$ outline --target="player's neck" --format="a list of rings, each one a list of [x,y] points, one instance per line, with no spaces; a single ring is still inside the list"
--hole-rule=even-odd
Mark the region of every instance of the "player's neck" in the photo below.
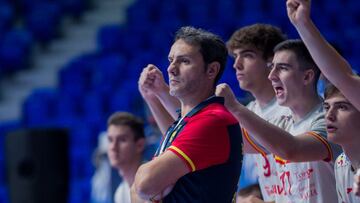
[[[183,117],[199,104],[213,95],[214,95],[214,89],[210,89],[212,90],[204,91],[196,95],[192,95],[188,97],[180,99],[181,103],[181,116]]]
[[[343,149],[346,155],[349,159],[351,161],[351,165],[356,169],[359,169],[360,167],[360,150],[358,145],[359,141],[353,140],[350,145],[343,146]]]
[[[134,181],[135,175],[138,168],[141,164],[142,163],[141,159],[136,159],[138,160],[135,160],[131,163],[125,166],[121,167],[118,171],[121,177],[127,182],[130,187]]]
[[[317,94],[307,97],[305,98],[307,99],[296,99],[296,101],[294,101],[294,105],[290,106],[289,107],[293,114],[295,122],[296,121],[302,120],[305,117],[317,107],[321,102],[321,98]]]
[[[257,101],[261,108],[264,108],[266,106],[274,99],[275,95],[274,91],[272,87],[273,86],[266,86],[263,88],[261,88],[257,90],[251,92],[255,99]]]
[[[267,80],[261,82],[259,81],[255,84],[254,84],[250,91],[250,92],[253,96],[257,102],[260,106],[262,108],[268,105],[272,100],[275,96],[275,92],[272,85],[270,81],[270,80],[265,79]]]

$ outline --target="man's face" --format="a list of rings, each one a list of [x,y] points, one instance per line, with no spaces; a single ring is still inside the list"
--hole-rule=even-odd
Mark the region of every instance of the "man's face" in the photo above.
[[[233,68],[235,69],[236,73],[236,77],[239,83],[240,88],[244,90],[252,92],[258,90],[262,88],[270,82],[267,77],[270,71],[270,70],[267,66],[267,61],[263,59],[262,55],[263,53],[254,48],[250,47],[245,47],[243,48],[238,48],[233,50],[232,53],[234,60]]]
[[[333,142],[341,145],[342,144],[354,142],[354,136],[359,136],[360,128],[360,112],[340,93],[336,93],[332,95],[324,101],[324,108],[326,111],[326,123],[327,127],[328,139]]]
[[[141,139],[135,141],[134,137],[135,137],[134,133],[129,126],[123,125],[110,125],[107,131],[109,144],[108,149],[108,155],[111,165],[115,168],[120,169],[125,166],[132,163],[138,159],[142,152],[142,145],[140,145]]]
[[[175,42],[172,46],[168,58],[170,63],[168,69],[170,92],[170,94],[179,98],[189,95],[193,96],[204,90],[201,88],[208,84],[206,81],[206,77],[205,64],[202,56],[200,52],[198,47],[187,44],[186,42],[180,39]]]
[[[304,72],[299,69],[299,65],[296,58],[295,54],[291,51],[284,50],[276,52],[274,56],[272,66],[271,64],[272,69],[268,77],[271,80],[273,88],[274,88],[277,101],[280,105],[291,107],[296,103],[298,103],[297,99],[301,92],[303,84]]]

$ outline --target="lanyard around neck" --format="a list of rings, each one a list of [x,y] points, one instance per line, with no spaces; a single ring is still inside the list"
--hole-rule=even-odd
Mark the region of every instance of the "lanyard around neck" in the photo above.
[[[159,153],[160,154],[164,152],[167,145],[168,145],[169,141],[172,142],[174,138],[174,137],[177,133],[180,128],[180,124],[181,124],[183,120],[186,116],[183,116],[176,124],[176,125],[167,131],[165,138],[162,144],[161,143],[161,147]]]
[[[157,152],[156,153],[157,156],[161,154],[165,151],[169,144],[169,143],[173,143],[172,142],[180,129],[184,125],[181,125],[182,122],[184,118],[190,116],[190,117],[200,109],[202,109],[204,105],[206,105],[207,102],[215,97],[215,95],[211,95],[211,96],[199,104],[190,111],[185,116],[181,117],[174,127],[170,127],[166,134],[166,135]]]

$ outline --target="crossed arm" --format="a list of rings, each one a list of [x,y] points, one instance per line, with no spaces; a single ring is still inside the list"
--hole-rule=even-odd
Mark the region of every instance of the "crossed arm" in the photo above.
[[[149,162],[142,165],[138,170],[135,177],[134,183],[131,189],[132,202],[135,203],[140,202],[144,200],[159,200],[166,196],[171,190],[173,186],[179,178],[190,172],[189,169],[182,159],[180,158],[171,151],[168,150],[158,157]]]

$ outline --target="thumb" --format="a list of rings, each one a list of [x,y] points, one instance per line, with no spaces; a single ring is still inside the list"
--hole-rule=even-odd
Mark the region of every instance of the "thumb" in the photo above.
[[[216,96],[220,96],[220,97],[224,96],[224,91],[225,93],[226,84],[224,83],[220,83],[222,84],[217,85],[215,90],[215,94]]]

